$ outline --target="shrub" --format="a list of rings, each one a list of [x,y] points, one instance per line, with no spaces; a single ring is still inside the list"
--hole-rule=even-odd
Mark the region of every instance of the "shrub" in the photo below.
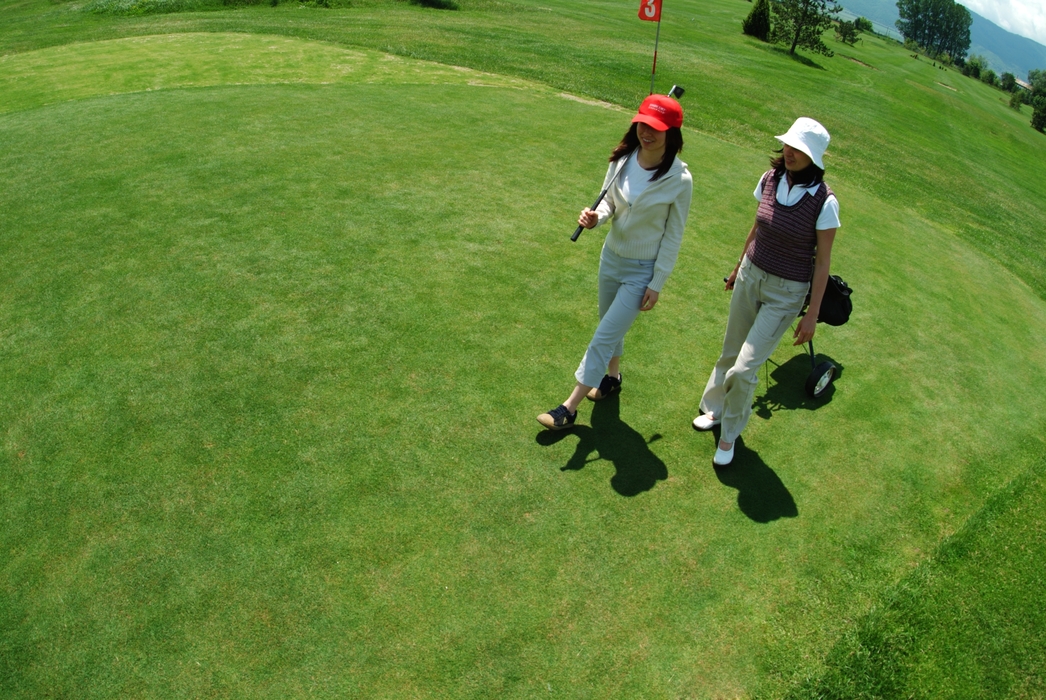
[[[998,82],[997,76],[993,70],[986,68],[982,70],[980,76],[980,80],[985,83],[991,86],[996,86]]]
[[[1007,92],[1013,92],[1016,87],[1016,80],[1014,75],[1009,72],[1004,72],[1000,77],[1000,87]]]
[[[755,37],[765,42],[769,40],[770,30],[770,9],[768,0],[757,0],[746,19],[742,23],[742,30],[744,34]]]
[[[987,60],[979,55],[971,55],[966,59],[962,69],[963,74],[974,79],[980,79],[981,73],[988,70]]]
[[[858,31],[865,32],[874,33],[874,29],[871,21],[864,17],[859,17],[854,20],[854,25]]]
[[[1009,102],[1009,107],[1019,112],[1020,112],[1023,101],[1022,96],[1018,93],[1012,93]]]

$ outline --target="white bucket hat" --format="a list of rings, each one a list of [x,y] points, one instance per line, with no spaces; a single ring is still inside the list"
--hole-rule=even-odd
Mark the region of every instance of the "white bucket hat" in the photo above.
[[[830,136],[826,129],[816,120],[805,117],[799,117],[793,124],[786,134],[777,136],[778,140],[808,155],[817,167],[824,170],[823,155],[830,143]]]

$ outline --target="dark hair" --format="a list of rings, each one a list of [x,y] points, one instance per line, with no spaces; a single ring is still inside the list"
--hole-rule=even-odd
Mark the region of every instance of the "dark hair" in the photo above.
[[[670,127],[666,132],[665,151],[662,158],[650,180],[654,182],[668,172],[672,165],[676,154],[682,151],[684,145],[681,130],[677,127]],[[630,154],[641,145],[637,133],[638,123],[634,122],[610,155],[609,161],[614,162],[621,158]]]
[[[810,186],[820,184],[823,180],[825,171],[812,163],[802,170],[791,173],[791,184],[794,185]],[[775,158],[771,158],[770,163],[774,171],[774,176],[778,181],[786,171],[784,155],[780,155]],[[779,154],[783,154],[783,148],[774,152]]]

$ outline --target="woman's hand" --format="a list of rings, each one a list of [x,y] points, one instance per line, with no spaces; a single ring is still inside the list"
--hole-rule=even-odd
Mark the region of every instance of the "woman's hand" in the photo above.
[[[649,288],[647,288],[643,297],[640,308],[640,311],[650,311],[656,304],[659,297],[659,293]]]
[[[830,272],[831,253],[836,231],[833,227],[833,229],[816,229],[817,245],[813,274],[810,290],[809,305],[794,335],[797,339],[793,345],[800,345],[812,339],[815,332],[817,319]]]
[[[581,213],[578,222],[579,225],[586,229],[593,229],[598,223],[598,214],[589,208],[585,208]]]
[[[797,346],[802,345],[809,341],[814,337],[816,330],[816,316],[808,313],[801,318],[793,336],[796,340],[792,346]]]
[[[733,290],[738,272],[739,266],[736,266],[732,272],[728,277],[724,279],[725,285],[724,289],[727,291]]]

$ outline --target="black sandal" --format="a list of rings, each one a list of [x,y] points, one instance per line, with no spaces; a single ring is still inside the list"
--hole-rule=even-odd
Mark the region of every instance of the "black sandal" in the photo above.
[[[563,404],[545,413],[541,414],[537,417],[538,422],[550,430],[561,430],[573,427],[577,416],[576,412],[571,414]]]
[[[623,375],[619,374],[617,378],[605,374],[598,387],[592,389],[587,393],[587,398],[593,401],[598,401],[603,399],[616,392],[621,390]]]

